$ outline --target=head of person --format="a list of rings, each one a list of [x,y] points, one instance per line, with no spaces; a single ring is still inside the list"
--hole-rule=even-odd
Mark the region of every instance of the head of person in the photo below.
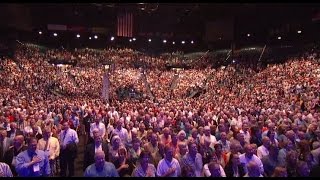
[[[283,167],[279,166],[277,166],[274,171],[272,177],[287,177],[288,176],[287,173],[287,169]]]
[[[259,177],[261,174],[260,169],[257,163],[253,161],[250,161],[247,166],[248,173],[249,177]]]
[[[16,149],[20,148],[23,144],[24,140],[24,136],[22,135],[19,135],[15,136],[13,140],[13,144]]]
[[[137,138],[138,139],[134,139],[132,142],[132,145],[134,146],[132,146],[134,150],[136,150],[140,148],[141,146],[141,140]]]
[[[143,166],[147,166],[151,157],[151,152],[146,150],[142,150],[139,157],[139,161],[142,167]]]
[[[6,136],[7,138],[7,131],[3,129],[1,130],[0,131],[0,140],[3,140]]]
[[[105,155],[104,151],[100,150],[98,150],[95,154],[95,165],[98,171],[99,170],[101,171],[103,168],[105,164]]]
[[[118,151],[119,157],[121,159],[126,159],[127,157],[127,151],[125,147],[120,147]]]
[[[51,127],[48,127],[48,126],[44,128],[44,133],[43,134],[44,138],[48,139],[49,138],[51,137]]]
[[[179,153],[181,155],[185,155],[187,153],[188,149],[186,142],[180,142],[178,143]]]
[[[215,153],[217,154],[221,154],[222,152],[222,145],[218,143],[214,145]]]
[[[195,173],[193,168],[191,166],[187,165],[183,167],[181,171],[182,178],[183,177],[195,177]]]
[[[195,128],[193,128],[191,132],[191,136],[195,139],[197,138],[198,134],[198,130]]]
[[[230,152],[233,154],[238,154],[236,153],[240,152],[238,146],[239,143],[236,141],[232,141],[230,144]]]
[[[138,136],[138,131],[136,129],[132,129],[131,131],[131,135],[132,139],[136,139]]]
[[[173,150],[174,152],[173,147],[169,146],[170,145],[165,145],[164,150],[165,155],[165,159],[170,162],[172,161],[173,157]]]
[[[179,141],[184,141],[186,138],[186,134],[184,130],[182,130],[178,133],[178,137]]]
[[[17,129],[17,123],[13,122],[10,124],[10,128],[13,130]]]
[[[101,144],[103,140],[101,135],[98,131],[98,133],[94,134],[94,141],[96,145],[100,145]]]
[[[231,162],[233,166],[237,166],[241,164],[239,154],[231,154],[230,156]]]
[[[116,125],[117,129],[121,129],[124,122],[124,119],[123,118],[119,118],[116,122],[117,127]]]
[[[249,159],[251,159],[254,154],[254,149],[252,145],[253,144],[246,144],[244,148],[245,150],[245,156]]]
[[[210,172],[211,176],[212,177],[221,177],[220,164],[216,162],[211,162],[208,164],[208,168]]]
[[[245,142],[245,135],[242,133],[238,133],[237,136],[237,140],[240,142]]]
[[[213,153],[209,156],[212,156],[210,158],[210,162],[214,162],[218,163],[218,158],[216,154],[214,153]]]
[[[170,129],[167,127],[166,126],[163,130],[163,134],[167,139],[169,137],[170,133]]]
[[[205,136],[210,136],[211,134],[210,127],[209,126],[205,126],[204,128],[204,132]]]
[[[116,148],[120,146],[121,139],[120,138],[118,135],[116,135],[112,137],[111,144],[114,148]]]
[[[98,128],[94,128],[92,131],[93,137],[94,137],[99,134],[100,134],[100,132]]]
[[[31,137],[27,140],[28,148],[28,152],[32,154],[35,153],[35,152],[37,148],[37,142],[38,142],[36,138],[35,137]]]
[[[248,123],[243,123],[242,128],[243,131],[246,132],[249,130],[249,126]]]
[[[150,139],[150,141],[152,145],[156,145],[158,142],[158,135],[156,133],[152,133]]]
[[[99,115],[98,113],[95,119],[95,123],[97,123],[101,122],[102,118],[102,116],[99,112]]]
[[[222,141],[226,141],[227,139],[227,134],[225,132],[221,132],[220,135],[221,142]]]
[[[195,142],[191,141],[188,143],[188,147],[189,153],[192,157],[195,157],[198,152],[197,145]]]
[[[267,150],[270,146],[271,145],[270,138],[266,136],[265,135],[262,139],[263,146],[267,148]]]
[[[64,122],[62,128],[63,130],[67,130],[71,127],[70,126],[68,122]]]

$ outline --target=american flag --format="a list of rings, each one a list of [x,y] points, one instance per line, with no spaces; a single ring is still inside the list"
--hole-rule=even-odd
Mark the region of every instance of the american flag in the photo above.
[[[133,15],[132,13],[126,12],[127,13],[122,13],[118,14],[117,21],[117,36],[124,37],[132,37],[133,35]]]

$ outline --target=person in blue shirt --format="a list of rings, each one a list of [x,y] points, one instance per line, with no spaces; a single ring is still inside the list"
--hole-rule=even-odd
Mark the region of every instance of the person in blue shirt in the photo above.
[[[119,177],[119,175],[115,167],[112,163],[108,162],[105,161],[105,155],[104,151],[100,150],[98,150],[95,154],[95,163],[87,167],[84,174],[84,177]]]
[[[16,159],[16,170],[18,174],[18,176],[23,177],[44,177],[49,176],[51,172],[50,169],[49,161],[48,157],[45,153],[44,151],[40,150],[37,149],[37,140],[35,137],[31,137],[28,141],[28,149],[19,153]]]

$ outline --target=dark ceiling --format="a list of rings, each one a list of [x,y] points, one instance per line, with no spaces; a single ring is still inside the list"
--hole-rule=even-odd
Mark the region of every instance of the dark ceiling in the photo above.
[[[14,14],[19,13],[19,9],[24,11],[28,11],[30,20],[33,26],[39,26],[50,23],[53,24],[67,24],[89,26],[104,26],[111,27],[115,25],[116,21],[117,12],[127,10],[134,12],[139,22],[148,21],[160,21],[165,24],[170,25],[190,24],[194,23],[199,24],[226,16],[249,17],[251,18],[278,17],[271,20],[275,21],[284,18],[290,18],[308,16],[313,13],[314,9],[319,8],[319,4],[264,4],[260,3],[256,4],[234,3],[164,3],[160,4],[154,3],[138,3],[124,4],[102,3],[59,3],[61,4],[45,3],[37,4],[33,3],[16,5],[14,4],[2,4],[0,9],[7,9],[0,12],[2,14]]]

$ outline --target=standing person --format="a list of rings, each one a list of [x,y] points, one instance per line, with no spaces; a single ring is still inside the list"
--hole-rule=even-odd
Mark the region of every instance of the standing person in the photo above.
[[[200,153],[198,153],[197,145],[196,143],[191,141],[191,142],[188,143],[188,148],[189,152],[183,157],[182,158],[180,162],[181,162],[181,167],[184,168],[184,166],[190,166],[193,170],[195,172],[195,176],[198,177],[200,177],[202,172],[203,163],[202,161],[202,157]]]
[[[7,136],[12,139],[18,135],[23,135],[23,131],[22,131],[19,129],[18,128],[17,123],[13,122],[11,123],[10,124],[10,128],[11,130],[7,132]]]
[[[47,154],[49,158],[49,162],[51,171],[51,175],[54,175],[55,173],[54,169],[55,170],[56,169],[55,165],[57,161],[56,161],[59,156],[60,152],[60,145],[58,139],[54,137],[52,137],[51,128],[47,126],[44,130],[43,138],[41,138],[38,142],[37,149],[42,150]]]
[[[5,152],[4,158],[4,162],[10,166],[11,171],[13,175],[13,176],[17,176],[17,173],[15,169],[16,163],[16,158],[20,152],[24,151],[28,148],[26,147],[28,146],[24,145],[24,136],[22,135],[17,135],[13,140],[13,146],[10,147],[8,151]]]
[[[157,176],[162,177],[179,177],[181,174],[181,168],[179,163],[177,159],[173,158],[173,149],[171,146],[167,145],[166,145],[164,149],[165,154],[165,158],[161,159],[157,167]]]
[[[0,177],[13,177],[13,175],[8,164],[1,162],[0,163]]]
[[[16,159],[16,170],[19,176],[24,177],[45,177],[49,176],[51,172],[50,169],[49,161],[48,157],[45,153],[44,151],[40,150],[37,149],[37,139],[31,136],[28,140],[28,149],[18,154],[17,158]]]
[[[115,167],[112,163],[108,162],[105,161],[105,155],[104,151],[100,150],[98,150],[95,154],[95,163],[87,167],[84,174],[84,177],[119,177],[119,175]]]
[[[3,162],[4,158],[4,155],[5,153],[9,148],[12,144],[12,139],[8,138],[7,135],[7,131],[5,130],[0,130],[0,162]]]
[[[69,173],[68,176],[71,177],[74,175],[74,162],[76,157],[77,151],[77,145],[79,142],[78,136],[76,131],[70,128],[68,122],[64,122],[63,125],[63,132],[62,130],[59,136],[60,136],[60,148],[61,146],[60,155],[60,167],[61,169],[60,176],[65,177],[67,169],[68,169]]]
[[[240,161],[239,154],[231,154],[230,156],[230,160],[227,164],[225,168],[225,172],[227,177],[243,177],[245,175],[245,171],[243,166],[242,166]]]
[[[156,169],[154,165],[150,163],[149,162],[149,161],[151,157],[151,153],[149,151],[143,150],[140,154],[139,158],[139,162],[137,166],[133,171],[131,176],[134,177],[155,177],[156,173]]]
[[[90,135],[90,126],[93,121],[94,123],[93,119],[94,117],[92,113],[92,110],[87,110],[87,111],[83,118],[83,122],[85,133],[85,135],[87,135],[85,140],[86,144],[89,143]]]
[[[95,122],[90,125],[90,136],[93,140],[94,136],[93,135],[93,130],[96,129],[98,129],[100,133],[100,134],[102,137],[103,140],[106,134],[106,129],[105,125],[101,122],[102,120],[102,116],[101,114],[97,114],[96,119],[95,117]]]
[[[105,142],[103,140],[100,133],[99,134],[99,130],[95,135],[94,133],[94,143],[91,143],[86,146],[84,153],[84,159],[83,170],[85,170],[89,165],[93,164],[95,160],[94,161],[95,153],[99,150],[101,150],[107,155],[105,160],[108,161],[108,157],[109,151],[108,144]]]
[[[248,173],[248,169],[247,168],[249,164],[251,161],[255,162],[255,164],[259,167],[261,175],[262,173],[263,175],[264,171],[263,165],[261,161],[258,157],[258,156],[254,154],[254,150],[252,144],[247,144],[245,147],[245,153],[240,155],[239,158],[240,158],[240,162],[242,163],[245,168],[246,173]]]

